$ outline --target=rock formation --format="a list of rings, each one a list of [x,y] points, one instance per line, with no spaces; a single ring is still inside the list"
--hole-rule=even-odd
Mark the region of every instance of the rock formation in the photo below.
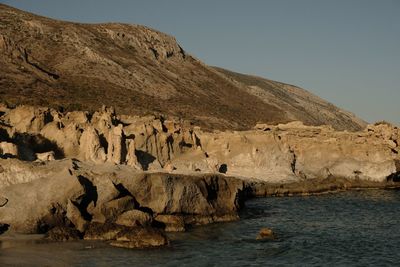
[[[47,233],[48,238],[59,240],[73,240],[77,238],[109,240],[114,246],[133,247],[157,246],[168,243],[162,231],[184,231],[188,225],[197,225],[238,219],[238,211],[247,197],[273,195],[305,194],[359,187],[397,187],[400,180],[400,160],[399,155],[400,129],[387,124],[370,125],[362,132],[335,131],[331,126],[305,126],[300,122],[276,125],[258,124],[253,130],[243,131],[207,132],[184,121],[178,122],[152,116],[142,117],[119,115],[112,109],[104,107],[94,113],[86,112],[60,112],[50,108],[35,108],[21,106],[14,108],[5,108],[0,120],[0,223],[2,231],[25,233]]]
[[[307,194],[366,187],[400,187],[400,129],[385,123],[366,126],[365,122],[298,87],[209,67],[186,53],[172,37],[143,26],[110,23],[94,25],[62,22],[33,15],[0,4],[0,73],[2,77],[0,87],[0,105],[0,233],[45,233],[47,238],[61,241],[82,239],[107,241],[113,246],[131,248],[159,246],[169,244],[164,231],[184,231],[188,226],[235,220],[246,198],[254,196]],[[260,233],[261,237],[272,236],[267,228]],[[107,105],[115,105],[121,115]]]
[[[182,230],[187,225],[193,225],[237,219],[237,212],[243,204],[246,194],[246,186],[244,182],[237,179],[215,175],[187,176],[174,174],[150,173],[135,172],[131,167],[121,168],[116,165],[102,169],[97,165],[85,164],[72,160],[60,160],[48,165],[42,165],[41,175],[37,175],[32,167],[34,163],[18,163],[26,173],[30,173],[30,179],[21,182],[14,180],[12,184],[1,179],[0,192],[1,199],[0,216],[1,225],[8,225],[7,231],[30,234],[35,233],[45,233],[51,230],[48,234],[49,238],[60,240],[76,239],[75,231],[86,239],[114,240],[113,245],[129,247],[162,245],[166,243],[161,234],[155,230],[139,230],[153,226],[161,230],[171,231],[171,226],[176,225],[175,221],[180,220]],[[148,244],[139,238],[143,233],[151,233],[150,241],[155,237],[158,242]],[[15,159],[0,160],[1,166],[7,161],[19,161]],[[137,244],[119,243],[123,242],[144,242],[143,245]],[[169,221],[168,216],[179,218]],[[132,233],[139,233],[137,239]]]
[[[152,116],[144,117],[118,116],[113,109],[104,107],[99,111],[92,114],[85,112],[73,112],[61,113],[49,108],[40,108],[36,110],[31,107],[20,106],[13,109],[7,109],[0,118],[3,122],[0,127],[2,133],[0,147],[3,157],[16,157],[23,160],[52,160],[56,158],[73,158],[98,164],[106,163],[131,166],[138,170],[160,171],[175,173],[223,173],[231,176],[253,178],[268,182],[285,182],[316,178],[339,177],[383,182],[388,176],[399,172],[399,129],[387,124],[369,125],[365,130],[357,132],[335,131],[331,126],[306,126],[301,122],[275,125],[257,124],[253,130],[243,131],[207,132],[185,122],[175,122]],[[33,128],[32,122],[37,122]]]

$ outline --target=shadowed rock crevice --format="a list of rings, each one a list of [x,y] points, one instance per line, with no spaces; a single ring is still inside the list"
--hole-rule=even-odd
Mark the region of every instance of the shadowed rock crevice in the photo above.
[[[133,195],[127,190],[129,189],[126,189],[122,183],[119,183],[117,184],[113,182],[114,186],[119,192],[118,196],[115,199],[121,198],[126,196],[130,196],[133,197]]]
[[[13,141],[18,147],[18,158],[22,160],[31,161],[36,160],[36,153],[54,152],[55,159],[61,159],[65,157],[62,149],[54,142],[44,137],[40,134],[35,135],[26,133],[17,133],[13,139]]]
[[[389,182],[393,182],[397,183],[400,182],[400,171],[397,172],[392,174],[387,177],[387,181]]]
[[[399,160],[395,160],[395,163],[396,171],[399,171],[400,173],[400,158]]]
[[[100,144],[103,149],[104,147],[105,154],[108,154],[108,142],[104,135],[105,134],[100,134],[99,137]]]
[[[226,174],[228,170],[227,164],[221,164],[219,167],[218,172],[221,173]]]
[[[92,215],[87,210],[89,205],[93,202],[93,204],[96,208],[98,197],[97,187],[87,178],[79,174],[77,178],[84,190],[84,194],[80,196],[76,199],[75,200],[71,200],[71,203],[79,209],[80,213],[84,220],[89,221],[92,219]]]
[[[145,169],[145,171],[149,169],[149,165],[155,161],[156,159],[156,157],[155,157],[149,153],[141,150],[136,150],[135,153],[136,156],[138,161],[141,166],[144,171]]]
[[[206,182],[208,181],[204,181],[207,192],[207,201],[210,202],[215,201],[218,197],[219,188],[218,183],[218,178],[214,178],[216,179],[211,179],[213,180],[209,183]]]
[[[295,174],[296,174],[296,167],[297,157],[294,150],[293,149],[289,149],[289,151],[292,155],[292,160],[290,164],[292,173]]]
[[[6,230],[7,232],[10,226],[9,224],[4,224],[0,223],[0,235],[6,232]]]

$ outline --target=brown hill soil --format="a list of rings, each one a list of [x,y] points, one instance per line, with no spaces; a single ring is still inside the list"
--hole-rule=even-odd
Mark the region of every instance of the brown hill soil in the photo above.
[[[38,16],[0,4],[0,101],[13,105],[22,104],[57,107],[69,110],[81,109],[86,110],[97,110],[103,105],[114,106],[119,113],[134,115],[159,114],[186,119],[206,129],[247,129],[253,127],[257,122],[270,123],[280,123],[299,119],[308,124],[329,124],[338,129],[356,130],[364,127],[364,122],[301,89],[262,79],[238,74],[209,67],[185,52],[173,37],[143,26],[111,23],[101,24],[88,24],[65,22]],[[259,88],[254,89],[253,80]],[[273,97],[265,97],[272,92]],[[320,114],[315,114],[316,108]]]

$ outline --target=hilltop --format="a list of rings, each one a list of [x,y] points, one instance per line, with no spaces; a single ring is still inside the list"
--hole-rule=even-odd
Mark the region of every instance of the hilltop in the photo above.
[[[10,105],[28,104],[38,106],[48,106],[64,110],[97,110],[103,105],[114,106],[119,113],[130,115],[158,115],[188,120],[207,129],[229,129],[240,130],[252,128],[256,123],[267,123],[274,124],[300,120],[309,125],[317,125],[328,124],[339,130],[360,130],[365,126],[365,122],[304,90],[295,86],[208,66],[186,52],[173,37],[144,26],[113,23],[97,24],[85,24],[60,21],[39,16],[0,4],[0,63],[2,67],[0,71],[0,100]]]

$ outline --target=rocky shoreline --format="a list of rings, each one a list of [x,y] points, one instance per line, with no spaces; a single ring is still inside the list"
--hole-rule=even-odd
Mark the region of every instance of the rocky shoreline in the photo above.
[[[0,208],[1,223],[8,226],[8,231],[27,234],[46,233],[49,239],[62,241],[79,239],[98,240],[106,240],[117,246],[140,247],[163,245],[169,243],[162,231],[182,231],[191,226],[238,219],[237,211],[241,208],[245,200],[247,187],[243,181],[220,175],[205,175],[193,176],[173,174],[136,172],[132,167],[113,165],[107,166],[107,170],[100,170],[94,165],[85,164],[75,160],[60,160],[37,167],[41,173],[47,172],[46,176],[38,176],[29,182],[10,185],[0,188],[1,198],[5,204]],[[23,175],[30,173],[33,178],[36,174],[32,171],[38,163],[19,162],[17,166],[25,171]],[[0,163],[5,167],[4,160],[12,167],[15,159],[2,159]]]
[[[183,231],[192,226],[239,219],[238,212],[243,206],[246,199],[253,197],[307,195],[355,189],[378,188],[400,188],[399,128],[386,124],[369,125],[363,132],[334,131],[330,126],[305,126],[299,122],[273,126],[260,124],[252,130],[240,132],[203,132],[200,128],[183,121],[174,121],[159,117],[137,117],[117,115],[113,109],[104,107],[100,111],[93,113],[79,111],[64,113],[53,109],[24,106],[9,108],[3,105],[0,109],[0,233],[46,234],[47,238],[60,241],[80,239],[105,240],[114,246],[130,248],[159,246],[169,244],[164,231]]]

